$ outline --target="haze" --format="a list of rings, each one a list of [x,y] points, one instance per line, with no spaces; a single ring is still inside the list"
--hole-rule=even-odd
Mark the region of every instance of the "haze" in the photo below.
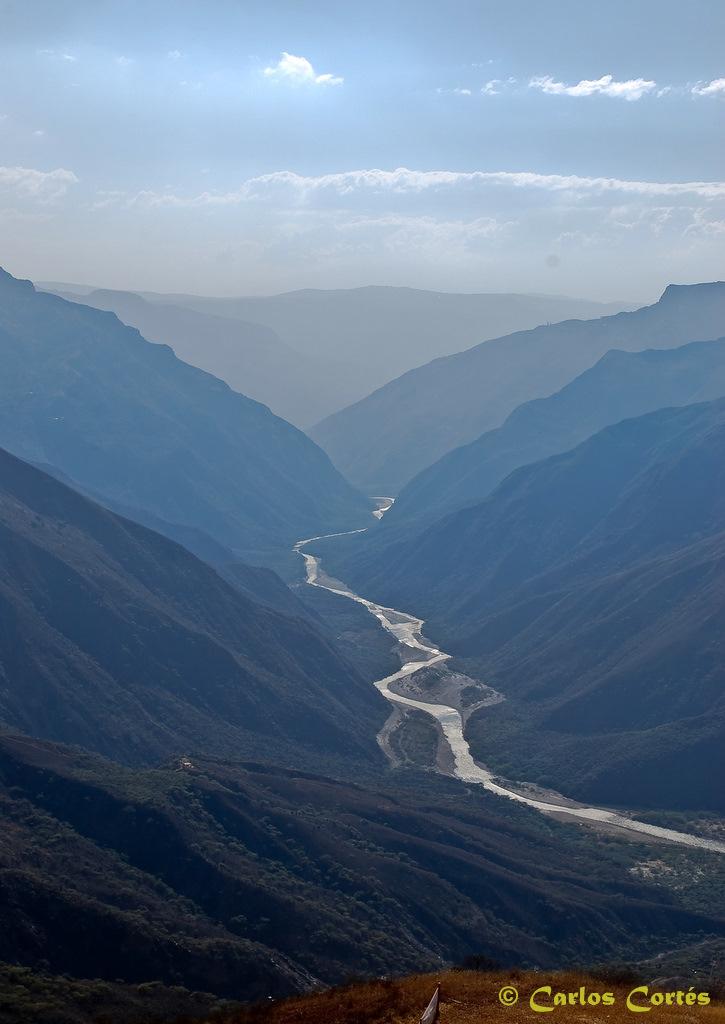
[[[0,217],[4,265],[20,276],[114,288],[234,295],[385,284],[454,291],[507,291],[564,294],[603,301],[652,302],[669,282],[689,283],[718,277],[725,224],[722,125],[725,84],[722,48],[725,8],[714,2],[616,2],[600,5],[469,2],[370,2],[343,10],[333,3],[260,2],[58,3],[0,2],[2,79],[0,95]]]

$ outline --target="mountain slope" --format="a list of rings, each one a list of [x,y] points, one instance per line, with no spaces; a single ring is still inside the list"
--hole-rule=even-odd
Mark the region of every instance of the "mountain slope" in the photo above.
[[[0,383],[0,445],[30,461],[53,465],[87,491],[109,503],[146,512],[175,525],[199,528],[251,561],[266,561],[301,537],[365,523],[367,502],[342,479],[325,455],[303,433],[213,377],[178,360],[168,347],[151,344],[110,314],[37,291],[3,272],[0,276],[0,355],[4,370]]]
[[[384,529],[415,523],[416,529],[455,510],[481,502],[514,469],[570,449],[608,425],[666,407],[686,405],[725,396],[725,338],[712,342],[693,343],[676,349],[635,352],[609,351],[600,361],[554,395],[520,405],[498,429],[488,432],[470,444],[454,450],[415,477],[403,490],[381,524]]]
[[[287,584],[271,569],[246,563],[208,534],[198,528],[173,524],[149,513],[113,502],[113,511],[126,519],[130,519],[180,544],[197,557],[211,566],[224,578],[254,602],[263,604],[294,617],[309,617],[309,612]],[[80,490],[77,484],[54,466],[35,463],[36,468],[76,491]],[[94,501],[92,494],[85,493]]]
[[[503,771],[504,762],[520,777],[544,776],[570,795],[593,801],[725,809],[721,782],[725,744],[725,663],[721,653],[725,618],[725,401],[720,401],[660,411],[606,428],[571,451],[516,470],[481,504],[453,513],[379,561],[374,575],[352,581],[363,594],[429,618],[428,627],[445,648],[468,661],[469,670],[506,695],[507,701],[474,717],[469,727],[478,756]]]
[[[247,1001],[310,988],[316,980],[331,984],[357,973],[376,976],[459,961],[469,954],[484,954],[508,965],[556,965],[638,957],[685,944],[699,932],[724,935],[725,921],[711,906],[699,909],[697,874],[717,878],[718,860],[702,852],[661,851],[681,884],[668,890],[630,872],[648,851],[636,843],[606,843],[479,791],[466,791],[441,778],[420,779],[418,790],[369,789],[295,771],[203,759],[134,772],[91,755],[0,733],[0,805],[9,824],[0,855],[4,926],[0,935],[0,959],[79,977],[101,977],[139,983],[157,980]],[[560,856],[563,842],[571,856]]]
[[[284,343],[271,328],[239,319],[199,312],[179,305],[152,303],[133,293],[108,290],[95,290],[84,296],[59,292],[63,297],[95,308],[114,312],[122,322],[137,329],[148,341],[169,345],[180,359],[214,374],[225,381],[234,389],[268,406],[278,415],[302,427],[315,422],[325,415],[359,396],[342,386],[334,362],[319,360],[303,355]]]
[[[13,728],[48,739],[77,744],[126,762],[148,764],[171,754],[202,751],[315,764],[342,757],[376,763],[380,757],[373,736],[387,713],[381,698],[305,619],[287,616],[250,600],[178,544],[112,513],[6,452],[0,454],[0,721]],[[255,586],[255,572],[245,579],[249,591]]]
[[[719,337],[725,333],[725,282],[690,286],[669,286],[657,304],[636,311],[587,321],[564,321],[490,341],[408,372],[357,403],[319,423],[310,433],[348,478],[369,493],[396,494],[415,475],[450,450],[475,439],[485,431],[498,427],[515,408],[530,399],[552,394],[588,368],[612,348],[635,351],[651,347],[666,348]]]
[[[493,606],[540,578],[548,582],[551,574],[591,576],[631,567],[635,560],[674,550],[719,532],[725,519],[725,460],[719,461],[725,445],[725,399],[681,408],[664,409],[605,428],[570,451],[518,469],[508,476],[484,502],[449,515],[400,548],[395,561],[379,566],[378,578],[389,594],[405,591],[408,598],[417,593],[416,606],[443,616],[459,636],[469,632],[481,610]]]
[[[471,640],[475,663],[492,683],[507,688],[508,701],[489,716],[474,717],[469,726],[469,739],[478,756],[499,767],[504,759],[516,775],[554,785],[576,798],[594,802],[646,807],[706,809],[721,816],[725,809],[722,781],[725,764],[725,711],[722,637],[725,624],[725,531],[713,538],[582,586],[553,594],[534,611],[532,600],[489,619]]]

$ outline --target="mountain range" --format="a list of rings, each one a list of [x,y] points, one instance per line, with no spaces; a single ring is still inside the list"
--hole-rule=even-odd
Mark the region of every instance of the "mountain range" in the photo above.
[[[168,346],[150,343],[114,315],[35,290],[32,285],[0,271],[0,356],[4,370],[0,383],[0,445],[27,460],[54,467],[81,489],[122,511],[154,516],[155,525],[198,529],[251,562],[275,564],[301,538],[366,523],[369,503],[338,474],[327,457],[304,433],[218,379],[179,360]]]
[[[481,502],[513,469],[570,449],[609,424],[670,406],[682,406],[725,396],[725,338],[710,342],[693,343],[674,349],[650,349],[640,352],[609,351],[598,363],[551,396],[527,402],[516,408],[499,428],[486,433],[472,443],[453,450],[417,476],[405,486],[384,519],[385,529],[412,524],[418,529],[452,511]]]
[[[610,349],[637,351],[648,348],[666,348],[722,337],[725,333],[725,282],[687,286],[669,286],[655,305],[592,320],[548,324],[485,342],[460,353],[440,358],[400,376],[357,403],[325,419],[309,431],[350,481],[370,494],[397,494],[415,475],[453,449],[477,439],[484,432],[498,427],[516,407],[531,399],[552,394],[594,364]]]
[[[346,470],[372,495],[420,470],[382,521],[314,441],[245,392],[246,381],[296,401],[290,384],[274,379],[278,361],[298,380],[301,411],[318,372],[352,338],[371,376],[480,340],[484,322],[501,330],[570,301],[510,296],[445,296],[402,289],[306,292],[249,301],[103,292],[62,298],[0,272],[0,810],[4,822],[0,854],[0,982],[11,1021],[76,1021],[63,1003],[71,988],[82,1020],[122,1021],[124,1005],[141,1020],[168,1019],[176,1011],[212,1015],[216,999],[265,1000],[341,982],[354,973],[378,977],[464,961],[544,969],[683,955],[724,938],[721,854],[572,824],[451,777],[451,754],[429,716],[390,707],[373,684],[415,654],[342,592],[303,586],[298,538],[351,532],[309,543],[328,570],[369,598],[425,618],[424,632],[452,657],[390,684],[458,702],[475,760],[498,774],[685,830],[717,828],[723,803],[725,563],[725,284],[668,288],[657,304],[634,313],[558,323],[501,337],[412,371],[322,426],[343,422]],[[499,700],[473,703],[486,683]],[[350,359],[342,376],[363,387]],[[333,395],[331,366],[319,400]]]
[[[469,726],[474,754],[501,770],[504,763],[522,778],[542,777],[575,798],[619,803],[725,809],[721,783],[725,737],[724,668],[721,645],[725,608],[725,400],[653,412],[604,429],[572,450],[515,470],[480,504],[455,512],[356,567],[350,580],[362,594],[427,618],[426,631],[461,659],[469,672],[503,693],[508,700],[473,717]]]
[[[476,954],[516,966],[614,959],[725,933],[725,920],[704,906],[697,889],[665,894],[646,879],[622,874],[622,859],[634,869],[645,851],[634,843],[608,850],[574,829],[487,794],[426,773],[384,774],[374,737],[389,711],[377,692],[307,620],[292,593],[285,611],[274,610],[282,584],[267,570],[249,569],[244,589],[253,594],[261,576],[266,603],[257,603],[174,541],[105,509],[63,482],[0,450],[0,810],[4,824],[0,863],[0,961],[14,965],[6,1008],[20,1020],[31,991],[44,989],[37,1020],[61,1020],[65,998],[88,1008],[126,1005],[132,992],[151,1018],[165,1006],[210,1008],[214,996],[248,1001],[299,992],[345,979],[352,972],[406,971]],[[574,853],[566,863],[559,853],[564,841]]]
[[[506,333],[570,317],[592,317],[620,310],[622,306],[556,296],[504,294],[451,294],[407,288],[375,286],[340,290],[309,289],[269,296],[214,298],[183,294],[131,293],[46,282],[41,287],[114,312],[151,340],[167,342],[180,357],[221,377],[238,390],[269,405],[275,412],[305,429],[364,396],[412,367]]]

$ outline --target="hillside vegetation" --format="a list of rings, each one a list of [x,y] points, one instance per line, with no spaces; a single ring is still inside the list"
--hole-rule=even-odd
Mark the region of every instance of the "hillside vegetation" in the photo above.
[[[301,772],[259,765],[181,758],[153,770],[131,770],[77,750],[0,733],[0,812],[6,823],[0,857],[3,927],[0,931],[0,961],[54,974],[132,984],[159,982],[244,1001],[295,994],[350,978],[430,969],[481,954],[512,967],[542,967],[643,959],[667,948],[681,949],[705,937],[725,939],[725,919],[721,913],[725,865],[717,854],[666,848],[657,854],[662,867],[653,878],[651,844],[613,840],[550,820],[475,788],[469,791],[441,777],[405,778],[363,787]]]
[[[585,993],[611,993],[615,1000],[612,1006],[567,1006],[554,1013],[554,1019],[574,1020],[588,1024],[630,1024],[637,1016],[626,1008],[627,995],[637,986],[648,983],[646,976],[639,978],[633,973],[628,980],[582,973],[482,972],[470,971],[449,971],[352,985],[301,998],[296,998],[224,1017],[225,1024],[378,1024],[416,1024],[436,988],[440,984],[440,1024],[529,1024],[542,1016],[530,1008],[529,998],[540,986],[551,985],[553,992],[578,993],[583,986]],[[725,1019],[725,1007],[717,998],[710,1005],[693,1007],[663,1006],[654,1008],[650,1018],[668,1024],[721,1024]],[[497,994],[504,986],[514,986],[520,995],[514,1006],[503,1006]],[[540,998],[544,1004],[548,998],[545,993]],[[665,981],[663,991],[671,990]]]

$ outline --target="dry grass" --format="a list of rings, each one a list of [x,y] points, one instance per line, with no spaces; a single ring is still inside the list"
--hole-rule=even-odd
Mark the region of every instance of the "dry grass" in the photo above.
[[[656,1006],[645,1016],[629,1011],[626,1006],[627,995],[638,982],[612,984],[576,973],[514,972],[483,973],[472,971],[446,971],[436,974],[412,976],[395,980],[366,982],[254,1008],[230,1019],[229,1024],[416,1024],[437,984],[441,984],[441,1024],[519,1024],[544,1020],[557,1020],[581,1024],[645,1021],[649,1024],[725,1024],[725,1006],[719,1001],[708,1006]],[[536,988],[550,983],[554,991],[577,992],[582,985],[590,992],[614,992],[616,1004],[607,1007],[573,1006],[557,1007],[551,1015],[534,1012],[529,1005],[529,997]],[[518,1003],[511,1008],[500,1004],[498,994],[503,985],[515,985],[520,994]]]

